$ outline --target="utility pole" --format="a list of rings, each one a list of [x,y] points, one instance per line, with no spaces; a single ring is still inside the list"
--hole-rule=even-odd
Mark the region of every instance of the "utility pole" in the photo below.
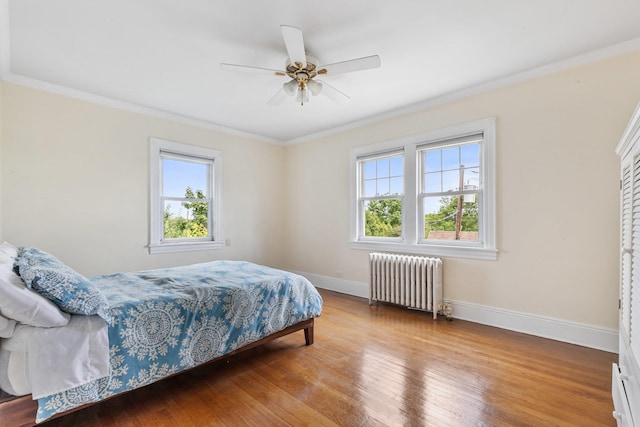
[[[460,194],[458,197],[457,206],[456,224],[455,233],[455,240],[460,240],[460,236],[462,221],[462,217],[463,199],[464,195]],[[460,165],[460,176],[459,191],[462,191],[464,187],[464,165]]]

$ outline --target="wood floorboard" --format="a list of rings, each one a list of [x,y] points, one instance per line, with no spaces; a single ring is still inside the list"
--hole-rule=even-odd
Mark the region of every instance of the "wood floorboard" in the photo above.
[[[47,427],[106,426],[397,426],[613,426],[611,393],[611,365],[618,357],[614,354],[463,321],[434,320],[424,313],[387,305],[369,306],[366,300],[321,290],[325,302],[322,316],[315,322],[315,344],[305,347],[302,331],[221,361],[143,388],[43,424]]]

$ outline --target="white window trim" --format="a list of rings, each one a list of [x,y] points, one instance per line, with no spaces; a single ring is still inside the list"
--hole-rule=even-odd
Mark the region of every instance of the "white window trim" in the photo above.
[[[496,234],[496,121],[495,116],[479,120],[385,142],[355,148],[350,151],[350,247],[354,249],[397,252],[434,256],[445,256],[493,260],[497,259]],[[484,133],[482,154],[483,194],[483,210],[480,227],[482,234],[480,243],[468,242],[418,242],[417,192],[419,175],[417,171],[418,167],[416,156],[417,147],[430,142],[478,132]],[[404,166],[405,177],[404,184],[403,232],[404,238],[396,242],[365,239],[359,239],[358,196],[358,157],[403,148],[405,157]]]
[[[221,152],[215,150],[178,143],[150,137],[150,243],[148,247],[151,254],[220,249],[224,246],[224,239],[222,235],[222,159]],[[161,152],[168,152],[201,158],[214,160],[213,175],[213,186],[212,190],[213,204],[211,235],[212,239],[199,239],[195,241],[183,241],[167,242],[163,240],[163,231],[164,221],[163,210],[160,202],[161,198]]]
[[[400,243],[404,240],[400,237],[386,237],[364,236],[364,229],[365,227],[363,221],[357,221],[358,229],[356,233],[360,237],[360,241],[380,241]],[[391,195],[366,197],[359,197],[356,202],[358,207],[358,215],[363,214],[364,213],[360,205],[366,200],[401,199],[403,206],[404,204],[404,185],[403,187],[403,193]],[[402,156],[404,161],[404,153],[402,149],[396,149],[390,151],[380,152],[376,152],[370,155],[367,155],[362,158],[358,156],[357,162],[369,160],[373,160],[390,156]],[[362,184],[361,169],[357,173],[357,185],[359,189]],[[404,236],[404,224],[402,224],[402,233]]]

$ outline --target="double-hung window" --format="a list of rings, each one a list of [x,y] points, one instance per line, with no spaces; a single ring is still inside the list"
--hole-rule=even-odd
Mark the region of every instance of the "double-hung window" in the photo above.
[[[156,139],[151,139],[150,147],[151,183],[150,253],[172,252],[211,249],[222,247],[221,228],[221,201],[220,197],[221,155],[218,151]]]
[[[357,148],[351,151],[351,247],[358,249],[394,251],[439,256],[454,256],[487,259],[495,259],[497,252],[495,240],[495,118],[489,118],[405,138]]]
[[[426,243],[437,241],[445,241],[452,244],[479,242],[481,194],[480,157],[484,135],[480,133],[456,138],[451,138],[436,142],[432,142],[418,149],[419,192],[418,196],[419,242]]]
[[[399,240],[402,235],[402,214],[404,162],[402,152],[390,152],[361,158],[358,163],[360,180],[359,181],[359,210],[361,217],[359,222],[360,228],[359,233],[363,239],[388,239]]]

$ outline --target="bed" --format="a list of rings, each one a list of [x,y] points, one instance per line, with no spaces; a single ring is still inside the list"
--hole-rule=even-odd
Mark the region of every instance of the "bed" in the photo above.
[[[35,248],[16,248],[6,243],[0,245],[0,386],[5,400],[0,399],[0,419],[12,419],[14,424],[30,424],[41,422],[73,410],[152,383],[183,371],[235,353],[289,333],[304,329],[306,345],[313,344],[313,320],[322,313],[322,299],[311,283],[299,275],[243,261],[216,261],[179,267],[128,273],[120,273],[86,278],[64,264],[52,255]],[[18,399],[7,399],[6,395],[23,396]]]

